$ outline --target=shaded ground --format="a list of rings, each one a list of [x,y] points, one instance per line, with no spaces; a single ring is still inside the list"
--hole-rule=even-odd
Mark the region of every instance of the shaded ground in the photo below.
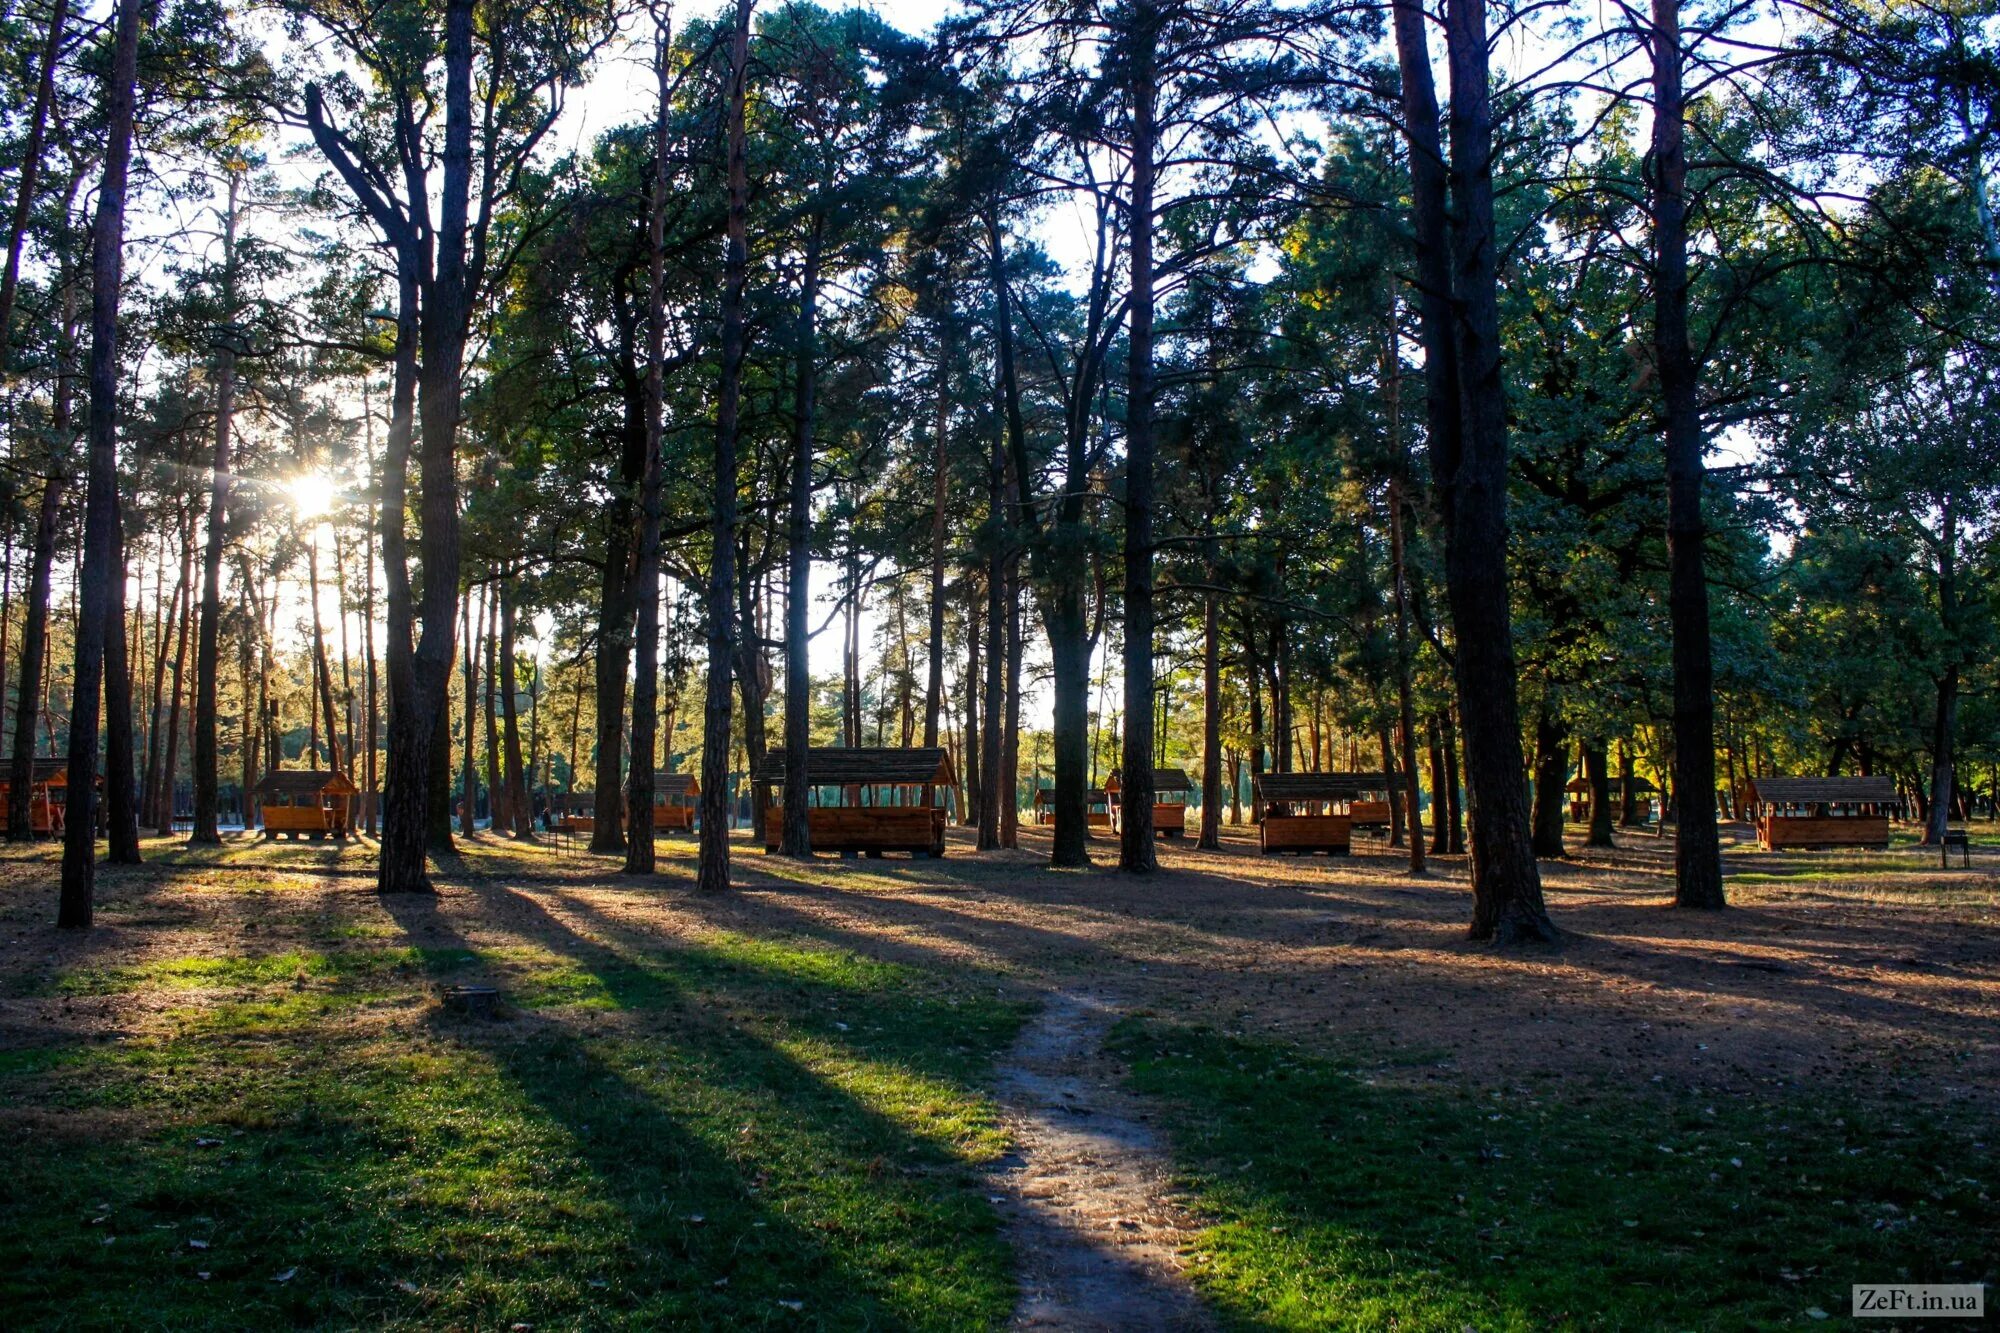
[[[1167,843],[1158,877],[1041,870],[1042,843],[1030,832],[1021,851],[927,862],[825,860],[807,869],[741,850],[737,893],[711,901],[691,893],[691,847],[677,840],[657,880],[627,881],[604,859],[475,839],[443,874],[435,903],[383,905],[371,895],[367,849],[232,847],[103,877],[101,928],[78,940],[52,931],[53,861],[7,849],[0,872],[0,1127],[62,1138],[143,1140],[183,1129],[190,1111],[117,1085],[134,1051],[207,1060],[221,1015],[278,1004],[250,1042],[294,1050],[333,1035],[366,1066],[437,1031],[435,979],[494,981],[522,1004],[513,1027],[570,1052],[613,1042],[622,1060],[706,1042],[703,1059],[743,1060],[739,1029],[803,1076],[791,1115],[841,1083],[794,1042],[832,1042],[877,1084],[928,1077],[924,1094],[870,1093],[851,1116],[969,1167],[993,1158],[980,1118],[1002,1115],[1023,1166],[945,1189],[936,1225],[1006,1226],[1021,1286],[1017,1321],[1147,1328],[1187,1317],[1183,1265],[1229,1321],[1260,1327],[1740,1326],[1839,1310],[1856,1263],[1915,1265],[1915,1281],[1995,1275],[1991,1127],[2000,1096],[2000,849],[1977,848],[1973,870],[1940,872],[1927,854],[1728,853],[1733,909],[1714,915],[1671,911],[1669,847],[1646,836],[1544,870],[1563,945],[1501,954],[1466,942],[1462,863],[1445,857],[1420,881],[1378,843],[1347,861],[1264,860],[1238,838],[1218,857]],[[873,1301],[809,1323],[969,1327],[995,1318],[982,1252],[943,1239],[963,1302],[879,1276],[901,1201],[866,1199],[881,1228],[846,1254]],[[1741,1259],[1717,1305],[1606,1305],[1585,1286],[1550,1297],[1553,1264],[1580,1280],[1643,1251],[1699,1266],[1711,1252]],[[993,1006],[970,1043],[900,1018],[912,996],[839,987],[790,993],[798,956],[899,965],[931,1006]],[[674,970],[721,939],[780,951],[751,965],[757,986]],[[1754,1225],[1721,1200],[1739,1170],[1797,1191]],[[423,1283],[431,1311],[592,1310],[590,1292],[537,1308],[538,1293],[455,1305]],[[1585,1161],[1589,1177],[1554,1186],[1556,1147]],[[691,1112],[642,1088],[662,1131]],[[1040,1010],[1011,1056],[1012,1013]],[[798,1314],[771,1293],[753,1322]],[[408,950],[403,977],[377,967],[390,949]],[[370,1319],[420,1318],[392,1299]],[[1786,1151],[1802,1131],[1825,1153]]]

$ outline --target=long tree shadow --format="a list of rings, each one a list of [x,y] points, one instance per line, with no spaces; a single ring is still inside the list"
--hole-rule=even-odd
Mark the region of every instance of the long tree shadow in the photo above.
[[[825,1287],[851,1293],[840,1310],[819,1315],[832,1326],[942,1327],[971,1314],[969,1308],[923,1307],[915,1296],[950,1289],[973,1303],[1010,1290],[992,1216],[950,1144],[915,1132],[852,1090],[862,1086],[894,1105],[903,1067],[937,1081],[950,1069],[924,1069],[915,1057],[939,1042],[871,1042],[827,1011],[856,1012],[856,995],[812,976],[762,970],[754,957],[705,958],[697,947],[643,955],[583,936],[529,895],[479,884],[471,892],[484,902],[504,893],[533,919],[521,931],[583,974],[558,988],[559,998],[641,1020],[603,1047],[618,1063],[555,1026],[529,1041],[449,1020],[438,1031],[489,1055],[549,1117],[573,1135],[585,1160],[641,1235],[653,1230],[651,1198],[705,1180],[704,1195],[734,1197],[741,1206],[712,1208],[695,1229],[677,1230],[689,1284],[681,1293],[709,1326],[741,1324],[743,1306],[778,1263],[825,1270]],[[669,1089],[681,1081],[702,1088],[710,1120],[718,1100],[744,1122],[736,1137],[721,1144],[690,1130]],[[390,908],[411,936],[454,937],[435,903],[402,902]],[[548,1060],[573,1060],[588,1066],[584,1085],[544,1077]],[[806,1002],[777,1019],[758,1010],[774,987]],[[632,1141],[661,1145],[657,1160],[634,1162],[628,1154]],[[773,1317],[783,1316],[786,1293],[771,1291]],[[934,1003],[899,994],[894,1004]],[[649,1077],[671,1065],[679,1078]]]

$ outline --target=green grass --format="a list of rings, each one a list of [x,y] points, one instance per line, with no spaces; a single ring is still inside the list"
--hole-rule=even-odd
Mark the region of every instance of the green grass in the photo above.
[[[1112,1039],[1137,1092],[1160,1099],[1176,1158],[1203,1222],[1192,1272],[1227,1318],[1246,1328],[1443,1330],[1745,1329],[1817,1322],[1810,1310],[1840,1316],[1855,1280],[1989,1281],[2000,1271],[2000,1215],[1992,1125],[1844,1108],[1834,1088],[1750,1103],[1649,1089],[1580,1089],[1568,1084],[1476,1092],[1455,1083],[1431,1086],[1416,1065],[1365,1072],[1285,1046],[1229,1039],[1210,1031],[1128,1020]]]
[[[0,1097],[40,1139],[0,1182],[0,1307],[7,1327],[234,1328],[296,1323],[329,1326],[979,1328],[1002,1322],[1014,1304],[1010,1262],[976,1169],[1003,1146],[992,1106],[977,1089],[1024,1016],[1020,1007],[931,975],[793,941],[722,935],[650,952],[382,948],[180,959],[69,974],[47,994],[163,996],[172,1007],[143,1037],[0,1052]],[[485,1022],[443,1015],[430,996],[438,980],[497,980],[514,1017]]]

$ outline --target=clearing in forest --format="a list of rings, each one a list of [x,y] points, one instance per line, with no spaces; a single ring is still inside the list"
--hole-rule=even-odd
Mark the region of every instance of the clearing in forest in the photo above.
[[[1917,852],[1838,856],[1729,850],[1734,908],[1706,915],[1672,911],[1669,848],[1647,837],[1545,868],[1563,945],[1503,952],[1466,943],[1459,861],[1414,880],[1375,842],[1348,861],[1268,861],[1235,836],[1221,856],[1166,846],[1159,876],[1047,872],[1034,833],[1018,853],[796,865],[740,848],[737,892],[696,896],[689,848],[669,843],[657,878],[624,878],[613,860],[476,838],[442,871],[436,899],[378,899],[369,846],[148,846],[148,866],[102,872],[100,928],[80,937],[54,931],[51,851],[8,848],[0,862],[0,1119],[16,1157],[0,1189],[0,1305],[8,1327],[268,1325],[754,1327],[1743,1328],[1842,1316],[1853,1281],[1992,1282],[2000,1273],[1995,1118],[2000,1109],[2000,889],[1984,846],[1969,871],[1940,872]],[[453,983],[497,986],[501,1013],[481,1019],[439,1002]]]

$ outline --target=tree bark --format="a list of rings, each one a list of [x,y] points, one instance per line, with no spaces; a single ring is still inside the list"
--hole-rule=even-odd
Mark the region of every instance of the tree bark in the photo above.
[[[1698,370],[1688,334],[1687,187],[1679,0],[1652,0],[1652,45],[1654,97],[1652,158],[1655,265],[1655,352],[1665,421],[1668,498],[1669,611],[1674,682],[1674,785],[1677,808],[1676,906],[1714,910],[1725,905],[1715,799],[1713,668],[1705,568],[1705,524],[1702,512],[1705,443],[1698,398]]]
[[[1564,806],[1568,773],[1568,730],[1546,704],[1537,719],[1537,739],[1533,808],[1533,850],[1538,857],[1558,858],[1564,855]]]
[[[191,844],[219,844],[218,694],[221,562],[226,535],[227,510],[233,481],[232,439],[237,351],[233,322],[236,312],[236,244],[241,171],[230,171],[224,220],[224,326],[219,332],[216,354],[216,417],[211,467],[210,500],[203,557],[202,595],[196,661],[196,699],[194,723],[194,815]]]
[[[747,201],[746,96],[748,39],[754,0],[737,0],[728,92],[726,250],[722,304],[721,360],[715,444],[711,523],[712,556],[706,593],[708,653],[705,701],[700,844],[697,887],[706,893],[729,889],[728,768],[731,734],[730,678],[733,653],[734,560],[737,501],[737,435],[745,336],[744,292],[747,270]]]
[[[665,306],[665,218],[671,166],[669,118],[670,89],[670,22],[663,12],[658,16],[654,58],[658,103],[655,114],[653,179],[648,212],[647,366],[645,376],[646,452],[641,493],[641,520],[635,600],[637,609],[626,862],[626,874],[652,874],[657,863],[654,836],[655,772],[659,714],[660,598],[664,430]]]
[[[67,0],[55,0],[43,49],[35,100],[21,157],[20,176],[10,226],[4,274],[0,274],[0,372],[6,371],[11,345],[11,319],[18,289],[21,254],[34,203],[45,137],[54,96],[55,78],[67,16]]]
[[[1221,742],[1222,701],[1221,694],[1220,595],[1211,590],[1204,595],[1203,612],[1203,712],[1202,805],[1197,847],[1202,850],[1220,850],[1222,749]]]
[[[812,476],[817,397],[817,312],[823,220],[815,216],[806,241],[795,342],[796,379],[787,540],[785,764],[782,803],[781,854],[806,860],[812,853],[808,811],[810,727],[809,605],[810,601]],[[933,628],[941,626],[942,606],[935,597],[939,584],[942,500],[940,491],[933,521]],[[936,730],[936,698],[927,699],[926,735],[934,745]],[[932,670],[934,681],[941,671],[934,640]]]
[[[105,691],[107,616],[115,612],[122,618],[117,633],[123,638],[122,608],[114,605],[110,590],[120,550],[117,461],[119,348],[117,324],[123,273],[124,208],[132,144],[141,0],[119,0],[113,54],[104,89],[106,148],[93,235],[91,347],[88,382],[89,408],[85,535],[72,682],[73,700],[68,742],[68,800],[57,926],[66,929],[89,929],[94,917],[95,829],[99,702]]]
[[[940,318],[939,354],[936,368],[932,513],[930,540],[930,593],[924,739],[926,749],[939,745],[940,717],[944,707],[946,543],[946,527],[949,461],[949,425],[950,421],[949,372],[953,351],[949,288],[944,296],[948,306]],[[1002,354],[1003,362],[1011,363],[1011,344]],[[1011,366],[1003,363],[1001,377],[1004,382]]]
[[[1451,88],[1449,176],[1438,132],[1438,108],[1421,8],[1414,0],[1395,0],[1394,17],[1410,163],[1432,470],[1444,536],[1447,592],[1457,643],[1454,672],[1466,745],[1467,785],[1474,829],[1472,937],[1503,942],[1553,938],[1531,845],[1520,739],[1506,561],[1507,435],[1500,361],[1496,241],[1493,228],[1491,102],[1484,0],[1450,0],[1445,11]]]
[[[1609,785],[1605,742],[1600,737],[1585,740],[1583,751],[1583,765],[1589,789],[1590,817],[1587,847],[1613,847],[1613,824],[1609,798]]]
[[[60,473],[53,473],[43,486],[31,559],[30,583],[25,605],[9,785],[7,837],[11,843],[31,840],[31,790],[37,713],[46,653],[51,576],[58,527],[67,481]]]
[[[1158,868],[1153,816],[1154,798],[1154,590],[1153,586],[1155,461],[1153,421],[1153,347],[1154,291],[1153,253],[1157,15],[1152,0],[1137,0],[1132,12],[1130,282],[1126,448],[1126,506],[1124,542],[1124,693],[1126,724],[1121,760],[1120,823],[1120,870],[1144,875]]]
[[[175,786],[179,757],[179,742],[191,616],[192,542],[183,547],[183,563],[169,631],[174,636],[175,644],[170,673],[168,703],[163,727],[160,762],[152,790],[147,797],[150,819],[156,832],[164,836],[171,833]]]
[[[518,716],[517,695],[516,604],[513,592],[513,579],[502,581],[499,591],[501,624],[499,664],[506,785],[508,789],[512,834],[518,841],[535,842],[532,802],[529,798],[523,765]]]

